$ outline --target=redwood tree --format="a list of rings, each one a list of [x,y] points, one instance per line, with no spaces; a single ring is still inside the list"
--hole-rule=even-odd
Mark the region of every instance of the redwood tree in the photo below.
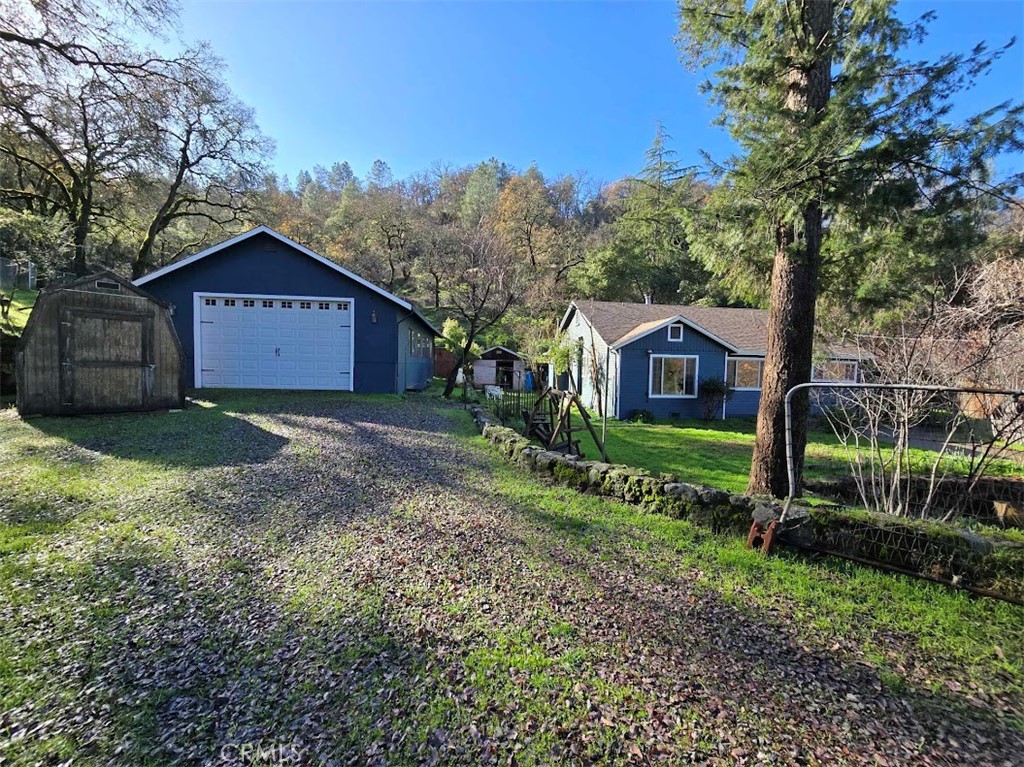
[[[691,232],[695,253],[740,294],[769,300],[769,323],[763,385],[749,491],[784,496],[788,490],[784,414],[785,393],[810,378],[818,294],[830,289],[837,255],[830,247],[830,235],[841,230],[843,247],[869,261],[871,242],[891,243],[892,239],[867,237],[874,230],[904,227],[906,219],[924,215],[954,217],[986,195],[1006,201],[1020,183],[1020,176],[994,179],[992,159],[1022,146],[1021,106],[1006,104],[960,122],[950,118],[953,99],[984,73],[1003,50],[989,51],[983,43],[967,54],[948,54],[933,62],[907,61],[902,51],[925,36],[932,13],[908,24],[896,18],[894,0],[693,0],[682,3],[679,42],[687,63],[711,72],[704,88],[741,151],[713,169],[717,182]],[[799,485],[806,439],[807,396],[795,397],[793,441]],[[865,233],[855,249],[850,232]]]

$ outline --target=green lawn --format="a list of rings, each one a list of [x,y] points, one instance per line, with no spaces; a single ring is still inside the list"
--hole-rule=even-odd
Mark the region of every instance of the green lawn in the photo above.
[[[32,290],[20,290],[15,291],[14,298],[9,315],[6,319],[0,319],[0,329],[12,335],[20,335],[27,321],[39,291]]]
[[[706,485],[737,493],[743,492],[747,485],[755,434],[754,419],[730,419],[725,421],[688,420],[669,423],[643,424],[609,421],[606,442],[606,450],[611,461],[646,469],[654,473],[670,473],[687,482]],[[845,475],[849,473],[846,451],[831,432],[818,430],[810,432],[805,461],[805,476],[812,478],[825,478]],[[1022,475],[1024,468],[1019,464],[999,461],[992,464],[992,473]],[[581,447],[586,457],[597,459],[600,454],[588,431],[581,433]],[[935,454],[927,450],[911,449],[911,460],[918,466],[930,466]],[[947,457],[944,463],[954,472],[957,468],[957,458]],[[600,434],[600,423],[595,424]]]

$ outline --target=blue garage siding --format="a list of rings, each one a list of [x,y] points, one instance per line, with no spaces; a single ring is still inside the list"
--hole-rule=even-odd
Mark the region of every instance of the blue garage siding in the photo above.
[[[682,342],[673,342],[668,340],[667,326],[634,341],[620,348],[619,419],[628,419],[634,410],[644,409],[650,411],[656,418],[703,418],[703,404],[696,398],[650,398],[649,393],[650,354],[694,355],[698,357],[698,381],[711,378],[724,379],[727,350],[716,342],[688,327],[684,329]]]
[[[268,235],[260,233],[145,284],[144,289],[158,298],[174,305],[173,321],[187,358],[186,385],[194,387],[193,294],[197,292],[278,295],[347,297],[354,299],[354,391],[367,393],[396,392],[398,385],[398,343],[399,315],[406,313],[399,305]]]

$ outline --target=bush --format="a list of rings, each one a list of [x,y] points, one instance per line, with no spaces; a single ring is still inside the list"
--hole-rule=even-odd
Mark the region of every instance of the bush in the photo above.
[[[644,409],[636,409],[631,412],[629,419],[630,422],[636,423],[653,424],[656,419],[651,411]]]
[[[734,390],[721,379],[710,378],[700,382],[698,390],[698,398],[704,406],[704,421],[714,420],[721,411],[725,402],[732,397]]]

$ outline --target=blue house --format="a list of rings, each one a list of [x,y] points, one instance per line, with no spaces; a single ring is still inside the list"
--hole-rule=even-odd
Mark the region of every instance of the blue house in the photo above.
[[[722,408],[721,418],[756,415],[759,406],[767,335],[767,311],[752,309],[582,301],[573,301],[560,322],[560,329],[578,343],[580,350],[572,374],[584,404],[593,411],[626,420],[637,410],[649,410],[656,418],[704,418],[704,404],[698,399],[699,382],[710,379],[724,380],[735,392]],[[857,349],[837,347],[830,349],[827,359],[816,365],[812,375],[815,380],[856,381],[860,375]]]
[[[412,304],[263,225],[135,280],[134,284],[173,306],[172,319],[186,356],[185,383],[191,387],[338,390],[385,393],[423,388],[433,374],[433,339],[440,334]]]

